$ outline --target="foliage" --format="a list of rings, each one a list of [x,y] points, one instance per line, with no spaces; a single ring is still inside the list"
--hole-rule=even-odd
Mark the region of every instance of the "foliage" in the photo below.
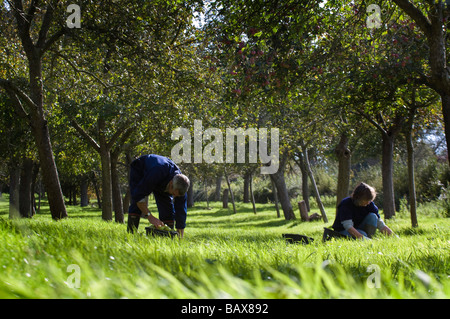
[[[443,189],[439,198],[439,202],[440,202],[444,210],[444,217],[450,218],[450,186],[447,186],[447,187]]]
[[[320,194],[333,196],[336,188],[336,163],[330,155],[342,132],[348,134],[353,164],[351,185],[363,180],[375,186],[379,193],[377,201],[382,208],[383,196],[378,158],[381,152],[380,136],[365,120],[388,132],[392,124],[404,121],[413,102],[412,91],[418,107],[413,127],[413,137],[418,141],[426,129],[442,130],[443,116],[436,106],[436,96],[423,86],[430,71],[429,49],[423,30],[391,1],[332,1],[304,0],[300,1],[226,0],[208,2],[198,1],[80,1],[82,12],[82,28],[69,29],[65,27],[67,1],[43,1],[34,12],[31,28],[33,40],[37,40],[48,8],[55,2],[52,24],[48,25],[50,42],[42,57],[44,106],[42,112],[47,120],[59,173],[62,182],[99,168],[99,157],[76,137],[75,130],[69,126],[75,121],[98,142],[100,132],[99,123],[104,124],[103,135],[108,141],[124,128],[134,130],[128,139],[119,141],[116,146],[127,148],[127,155],[135,156],[150,152],[170,156],[170,150],[176,142],[169,138],[176,127],[188,128],[192,135],[193,119],[201,119],[205,128],[217,128],[223,131],[228,127],[255,128],[280,128],[281,152],[297,153],[303,144],[309,150]],[[26,87],[28,65],[15,26],[11,8],[8,4],[0,6],[0,79],[10,80],[28,94]],[[444,197],[450,174],[432,153],[421,155],[422,147],[417,143],[416,156],[425,156],[425,160],[416,162],[418,199],[422,202]],[[28,144],[30,130],[25,130],[1,91],[0,145],[4,159],[11,154],[30,152],[31,147],[12,149],[9,144]],[[395,189],[397,202],[408,193],[402,136],[398,136],[395,152]],[[182,164],[182,170],[199,181],[210,180],[222,173],[225,165]],[[272,200],[272,188],[268,180],[254,178],[255,199],[262,204]],[[382,27],[373,29],[367,27],[367,6],[373,3],[382,7]],[[226,165],[226,169],[233,177],[244,174],[257,166]],[[298,177],[291,177],[287,189],[292,201],[297,197],[301,184]],[[242,185],[239,180],[231,185],[238,201],[242,196]],[[205,13],[204,26],[197,26],[193,17]],[[433,5],[419,2],[417,7],[425,12]],[[37,1],[9,1],[10,4],[24,2],[26,9]],[[126,167],[121,167],[122,175],[126,175]]]

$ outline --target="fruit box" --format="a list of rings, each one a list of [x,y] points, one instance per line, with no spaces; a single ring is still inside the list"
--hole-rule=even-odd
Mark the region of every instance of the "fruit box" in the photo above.
[[[152,236],[157,236],[170,237],[172,238],[178,235],[178,232],[172,230],[166,231],[168,230],[160,230],[153,227],[145,227],[146,231],[146,234]]]
[[[297,243],[308,244],[313,242],[314,240],[313,238],[298,234],[282,234],[283,238],[285,238],[288,243]]]

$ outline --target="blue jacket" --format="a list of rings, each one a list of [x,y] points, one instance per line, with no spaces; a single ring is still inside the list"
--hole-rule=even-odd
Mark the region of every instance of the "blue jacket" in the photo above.
[[[380,220],[380,216],[378,212],[378,207],[372,202],[366,206],[358,206],[354,205],[353,201],[350,196],[342,200],[338,206],[335,220],[332,227],[335,231],[340,231],[344,230],[342,222],[346,220],[352,220],[355,228],[358,226],[369,213],[375,213]]]
[[[153,193],[158,207],[159,215],[161,220],[175,219],[176,223],[176,228],[181,229],[185,228],[187,212],[187,195],[180,197],[173,198],[170,194],[165,192],[167,186],[174,176],[182,173],[173,161],[160,155],[151,154],[142,156],[131,163],[130,168],[130,184],[131,204],[129,209],[129,213],[141,213],[136,203]]]

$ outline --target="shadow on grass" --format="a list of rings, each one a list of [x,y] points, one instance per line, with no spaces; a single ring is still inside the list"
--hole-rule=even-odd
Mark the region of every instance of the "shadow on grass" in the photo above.
[[[101,209],[94,207],[88,206],[84,207],[76,206],[66,205],[66,209],[68,218],[101,218]],[[35,215],[32,217],[42,216],[46,216],[51,217],[50,209],[49,206],[44,203],[41,208],[37,209]],[[9,205],[5,205],[5,207],[0,210],[0,216],[5,217],[9,217]]]

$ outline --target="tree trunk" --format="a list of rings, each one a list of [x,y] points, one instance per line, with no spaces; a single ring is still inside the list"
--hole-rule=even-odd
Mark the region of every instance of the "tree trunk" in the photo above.
[[[280,218],[279,202],[278,197],[278,193],[276,187],[272,178],[270,178],[272,187],[272,191],[274,196],[275,205],[277,213],[277,217]]]
[[[86,176],[82,176],[81,178],[80,185],[80,205],[81,207],[85,207],[89,205],[88,188],[88,179]]]
[[[39,38],[35,44],[31,36],[31,25],[38,2],[33,1],[30,8],[25,12],[22,1],[10,1],[16,21],[17,33],[20,38],[24,52],[28,61],[29,90],[30,94],[29,97],[25,94],[6,81],[1,81],[2,86],[6,88],[15,103],[17,110],[28,118],[28,121],[33,133],[40,163],[42,170],[42,176],[47,193],[52,218],[56,220],[67,217],[66,209],[53,153],[47,121],[45,117],[44,102],[44,94],[42,70],[42,58],[46,44],[51,45],[60,35],[54,37],[51,41],[47,42],[47,37],[50,24],[53,18],[53,6],[47,5],[45,15],[39,32],[34,32]],[[25,111],[21,104],[20,100],[28,106],[29,110],[29,114],[24,114]]]
[[[41,205],[41,201],[43,193],[42,188],[42,181],[41,177],[39,177],[38,184],[38,201],[36,211],[39,212],[40,212]]]
[[[123,200],[123,203],[124,213],[127,213],[130,205],[131,195],[129,187],[129,181],[127,184],[127,190]],[[127,171],[127,181],[131,180],[130,179],[130,166],[133,159],[132,158],[131,153],[129,148],[127,148],[125,154],[126,167],[128,168]]]
[[[449,150],[450,148],[450,94],[442,94],[441,96],[442,106],[442,110],[444,121],[444,127],[446,139],[447,147],[447,159],[449,166],[450,164]]]
[[[285,220],[291,220],[296,219],[290,200],[287,189],[284,176],[285,167],[287,162],[288,154],[283,154],[280,161],[280,165],[278,171],[270,176],[274,183],[276,187],[283,212]]]
[[[429,12],[428,17],[431,23],[429,31],[426,33],[429,47],[429,61],[431,72],[431,86],[441,97],[442,110],[447,149],[450,147],[450,78],[447,63],[447,41],[448,31],[444,31],[443,24],[446,23],[444,19],[444,12],[447,12],[448,8],[448,4],[445,10],[445,1],[435,1]],[[447,160],[449,165],[450,165],[449,157]]]
[[[254,214],[256,215],[257,213],[255,201],[253,190],[252,173],[249,173],[249,180],[250,196],[251,200]]]
[[[290,202],[286,185],[284,175],[283,173],[280,173],[280,169],[277,173],[273,174],[270,175],[276,187],[279,196],[279,200],[282,208],[285,219],[286,220],[291,220],[296,219],[295,216],[292,206]]]
[[[112,194],[112,200],[114,212],[114,216],[115,222],[124,223],[124,209],[122,200],[122,196],[120,188],[120,184],[118,172],[117,168],[118,158],[120,153],[119,151],[115,151],[110,153],[111,159],[111,172]]]
[[[306,146],[303,146],[303,152],[305,165],[307,169],[310,180],[313,187],[313,189],[317,204],[321,213],[324,223],[328,223],[328,219],[322,202],[321,201],[320,195],[315,180],[310,164],[309,159],[307,148]]]
[[[77,198],[77,181],[75,180],[73,184],[71,185],[72,205],[78,205]]]
[[[379,114],[381,124],[377,123],[374,119],[363,114],[366,119],[378,129],[382,136],[382,177],[383,199],[383,208],[385,219],[392,218],[395,214],[395,198],[393,180],[393,164],[394,144],[395,138],[400,131],[404,123],[404,116],[401,114],[397,114],[387,129],[386,124],[382,116]]]
[[[25,157],[22,161],[22,165],[20,177],[20,184],[19,189],[20,195],[19,207],[20,217],[31,218],[33,214],[32,205],[33,204],[31,196],[32,192],[31,188],[32,182],[33,164],[33,160]]]
[[[21,173],[20,167],[16,161],[12,159],[12,163],[10,164],[9,171],[10,180],[9,187],[10,196],[9,201],[9,218],[12,219],[20,217],[19,212],[19,200],[20,200],[19,196],[20,176],[20,171]]]
[[[385,218],[389,219],[395,216],[395,200],[393,180],[393,162],[394,142],[394,138],[391,134],[387,133],[388,134],[382,134],[382,174],[383,196],[383,209]]]
[[[101,157],[102,179],[102,219],[106,221],[112,221],[112,192],[111,175],[111,171],[110,154],[109,150],[104,147],[101,147],[100,155]]]
[[[346,134],[342,132],[339,143],[335,149],[335,153],[338,159],[339,165],[338,172],[338,176],[336,202],[336,208],[342,200],[349,195],[350,175],[351,157],[351,153],[348,147],[348,138]]]
[[[230,196],[231,194],[231,199],[233,207],[233,213],[236,214],[236,209],[234,197],[233,191],[232,191],[228,175],[226,171],[224,172],[226,173],[224,173],[228,188],[229,192]]]
[[[204,190],[207,206],[208,211],[210,208],[209,204],[208,191],[208,180],[209,179],[205,178],[204,183]]]
[[[98,207],[100,210],[102,207],[102,203],[101,194],[98,185],[97,179],[97,175],[93,170],[92,175],[92,181],[96,195],[97,199]]]
[[[303,154],[299,153],[301,154],[298,154],[298,160],[297,165],[300,167],[302,179],[302,197],[305,202],[308,211],[310,210],[309,197],[310,194],[309,189],[309,184],[308,179],[309,181],[308,171],[305,164],[303,157]]]
[[[33,161],[32,180],[31,186],[31,190],[32,210],[32,215],[35,216],[37,207],[35,195],[36,191],[36,184],[37,184],[40,167],[39,163]]]
[[[47,124],[46,120],[41,118],[36,115],[32,121],[33,122],[32,127],[34,137],[35,135],[36,144],[38,151],[40,163],[42,171],[42,177],[47,194],[51,215],[54,220],[58,220],[67,217],[67,214],[58,174],[54,158]]]
[[[215,197],[215,201],[220,201],[221,199],[221,189],[222,175],[220,175],[216,177],[216,182]]]
[[[107,141],[107,135],[106,120],[102,114],[97,118],[98,134],[98,143],[73,119],[71,120],[71,124],[86,141],[100,154],[102,174],[102,201],[101,205],[102,213],[102,219],[108,221],[112,221],[113,202],[111,164],[111,153],[119,152],[120,148],[134,131],[133,127],[127,127],[129,123],[124,123],[121,128],[117,129],[109,141]],[[123,206],[118,204],[119,208],[119,212],[116,219],[120,222],[123,218]],[[113,151],[113,148],[116,143],[120,146]],[[122,213],[120,213],[120,207],[122,207]]]
[[[101,159],[102,181],[102,219],[106,221],[112,221],[112,193],[111,170],[111,164],[110,149],[106,140],[106,124],[105,119],[100,116],[98,120],[99,151]]]
[[[226,189],[224,189],[223,194],[222,200],[223,206],[221,207],[225,208],[228,208],[228,195],[229,191],[228,188]]]
[[[303,221],[309,221],[308,209],[307,209],[305,201],[300,201],[298,204],[299,209],[302,222]]]
[[[411,219],[411,223],[413,228],[418,227],[417,215],[416,210],[416,193],[415,184],[414,161],[414,150],[412,134],[411,130],[409,130],[407,136],[407,140],[408,174],[409,196],[410,213]]]
[[[250,179],[251,177],[249,173],[247,171],[244,176],[244,182],[243,197],[243,201],[244,203],[248,203],[250,202],[249,195],[249,189]]]
[[[409,199],[411,222],[413,228],[418,227],[417,215],[416,208],[416,192],[415,183],[414,160],[414,152],[413,133],[413,129],[414,119],[416,111],[415,100],[415,90],[413,90],[413,94],[412,101],[413,105],[410,109],[408,121],[406,129],[407,129],[406,137],[407,155],[408,177]]]
[[[29,75],[31,99],[36,105],[36,109],[32,111],[31,122],[31,126],[35,140],[40,162],[42,169],[42,176],[47,193],[52,218],[56,220],[67,217],[67,214],[62,191],[52,149],[47,121],[45,118],[43,104],[43,90],[42,67],[40,58],[36,52],[32,57],[28,56],[29,64]]]
[[[187,195],[187,207],[190,208],[194,206],[194,190],[193,188],[195,180],[194,177],[189,177],[190,183],[189,190],[188,188]]]

